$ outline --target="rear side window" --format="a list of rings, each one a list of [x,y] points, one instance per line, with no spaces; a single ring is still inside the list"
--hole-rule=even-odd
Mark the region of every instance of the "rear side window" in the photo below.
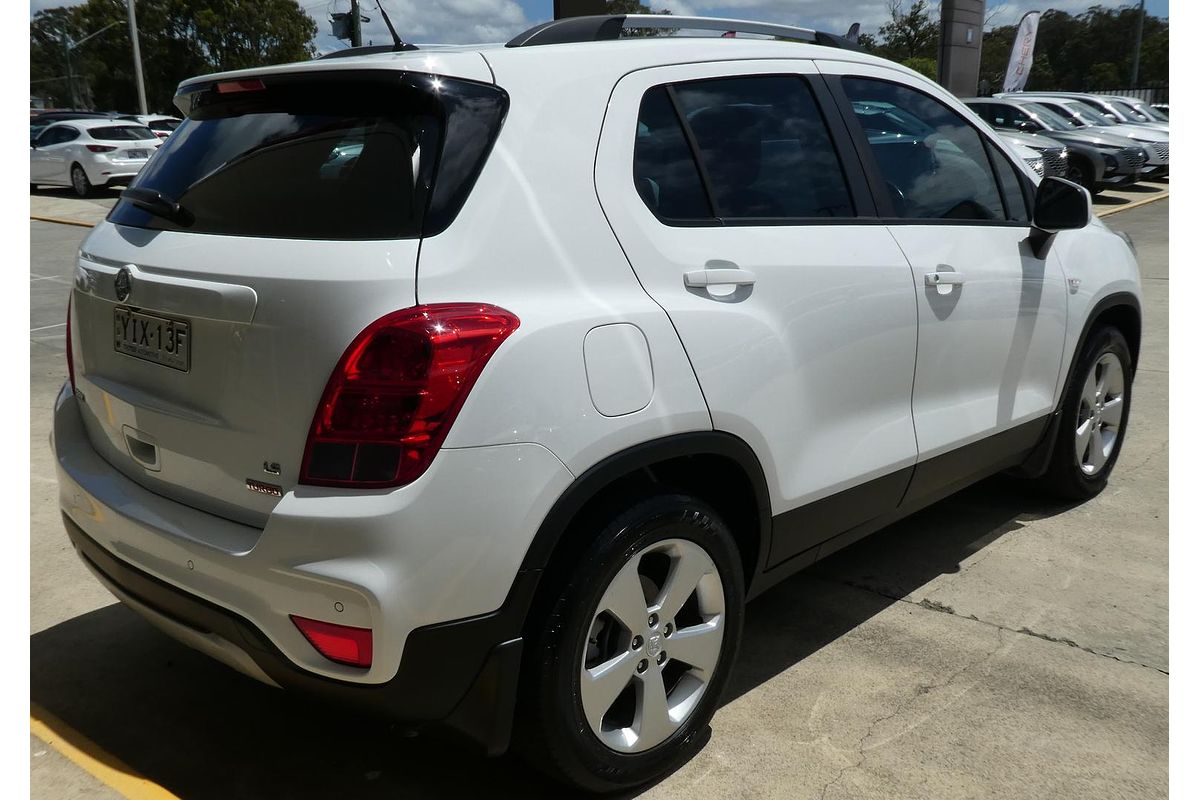
[[[978,130],[937,100],[909,87],[872,79],[844,78],[842,84],[866,136],[890,195],[896,216],[913,219],[1006,220],[1006,215],[999,189]]]
[[[855,212],[847,183],[830,136],[809,86],[798,76],[756,76],[689,82],[651,89],[642,100],[634,162],[635,182],[645,203],[662,218],[697,219],[716,217],[724,220],[801,219],[853,216]]]
[[[111,222],[147,228],[276,238],[346,240],[413,238],[432,233],[424,226],[429,216],[445,227],[470,190],[507,109],[507,96],[495,87],[388,71],[334,76],[268,78],[245,86],[211,85],[176,100],[189,113],[130,187],[156,190],[187,213],[167,220],[123,198],[108,216]]]
[[[138,125],[121,125],[88,129],[88,133],[93,139],[103,141],[125,141],[154,139],[158,137],[147,127]]]

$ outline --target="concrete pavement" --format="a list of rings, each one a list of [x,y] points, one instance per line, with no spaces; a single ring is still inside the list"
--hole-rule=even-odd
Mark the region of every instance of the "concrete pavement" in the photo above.
[[[1167,792],[1168,685],[1167,602],[1167,200],[1113,215],[1105,222],[1132,235],[1144,270],[1145,332],[1127,441],[1108,490],[1093,501],[1073,507],[1048,503],[1016,482],[999,478],[960,493],[785,582],[750,606],[740,660],[706,748],[686,767],[644,794],[649,798],[927,798],[1165,797]],[[115,602],[78,563],[60,527],[48,444],[49,408],[65,374],[61,324],[73,252],[86,230],[35,222],[31,224],[31,700],[93,745],[100,765],[117,761],[181,798],[564,796],[516,759],[485,760],[430,736],[408,738],[396,727],[263,687],[167,639]],[[85,759],[70,760],[31,736],[33,798],[114,796]]]

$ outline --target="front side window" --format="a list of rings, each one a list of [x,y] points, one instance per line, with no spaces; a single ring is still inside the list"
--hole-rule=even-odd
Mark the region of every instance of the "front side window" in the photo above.
[[[634,158],[634,181],[645,203],[662,218],[739,220],[849,217],[855,214],[846,179],[831,138],[810,87],[799,76],[754,76],[690,82],[651,89],[642,100]]]
[[[842,84],[870,146],[890,195],[896,216],[913,219],[970,220],[1006,220],[1006,214],[998,187],[978,130],[942,103],[914,89],[883,81],[860,78],[843,78]]]

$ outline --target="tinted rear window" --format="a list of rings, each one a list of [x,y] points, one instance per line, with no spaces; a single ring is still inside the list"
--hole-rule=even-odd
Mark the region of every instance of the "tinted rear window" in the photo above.
[[[115,126],[89,129],[88,133],[94,139],[104,141],[120,141],[153,139],[158,138],[148,127],[136,125],[121,125]]]
[[[189,225],[155,216],[123,199],[108,217],[117,224],[215,234],[302,239],[387,239],[420,237],[431,197],[443,199],[437,210],[444,213],[446,191],[433,185],[436,171],[446,172],[459,191],[449,199],[461,205],[463,191],[469,191],[507,105],[501,90],[442,78],[431,86],[433,79],[391,71],[384,73],[359,73],[347,78],[268,78],[265,88],[223,94],[210,86],[181,99],[190,106],[187,116],[132,185],[152,189],[179,203],[193,217]],[[471,106],[467,113],[485,117],[481,126],[468,126],[469,143],[446,133],[454,128],[461,105]],[[442,144],[457,144],[452,157],[442,157]]]

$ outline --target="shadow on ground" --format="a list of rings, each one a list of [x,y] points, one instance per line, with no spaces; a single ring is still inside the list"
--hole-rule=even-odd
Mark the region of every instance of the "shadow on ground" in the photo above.
[[[399,726],[314,704],[311,700],[260,685],[168,639],[118,603],[64,622],[31,637],[31,700],[146,777],[185,799],[284,798],[564,797],[563,791],[515,758],[483,759],[461,746],[427,734],[412,738]],[[997,478],[967,490],[869,538],[779,585],[750,606],[741,654],[724,703],[728,703],[783,672],[941,574],[957,573],[963,560],[1030,521],[1063,512],[1067,506],[1051,505],[1018,482]],[[844,589],[829,600],[831,582],[861,587],[849,604]]]

